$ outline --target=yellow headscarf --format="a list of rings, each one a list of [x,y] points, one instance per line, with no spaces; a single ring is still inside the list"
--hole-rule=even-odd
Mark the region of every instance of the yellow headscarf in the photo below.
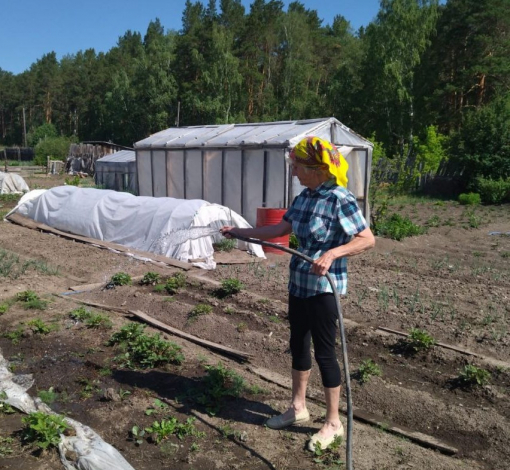
[[[345,159],[334,145],[323,139],[311,136],[303,139],[293,148],[290,154],[290,159],[294,162],[301,165],[309,167],[327,167],[339,186],[347,187],[348,177],[347,179],[348,164]]]

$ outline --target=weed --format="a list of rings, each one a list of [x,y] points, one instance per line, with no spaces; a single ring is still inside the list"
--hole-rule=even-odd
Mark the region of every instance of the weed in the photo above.
[[[333,442],[329,445],[327,449],[322,449],[320,443],[316,443],[314,450],[314,457],[313,462],[321,465],[326,468],[337,468],[345,463],[340,459],[339,450],[343,440],[341,436],[337,436]]]
[[[502,257],[506,259],[506,258],[510,258],[510,251],[503,251],[500,253],[501,257]]]
[[[430,349],[436,343],[435,339],[426,332],[426,331],[414,328],[410,330],[408,342],[409,347],[414,351],[417,352]]]
[[[34,291],[28,290],[17,293],[16,298],[18,301],[23,302],[28,302],[36,300],[40,299],[39,298],[39,297]]]
[[[436,215],[435,215],[428,220],[427,219],[426,225],[429,227],[439,227],[440,225],[440,218]]]
[[[64,418],[56,415],[51,415],[41,412],[34,412],[23,418],[22,421],[25,426],[22,432],[22,439],[26,442],[33,443],[38,447],[42,449],[47,449],[48,447],[57,446],[60,441],[60,435],[69,429],[69,425],[66,423]]]
[[[0,457],[5,457],[8,455],[13,453],[13,449],[12,449],[11,445],[14,441],[14,439],[10,437],[5,437],[5,438],[0,436]]]
[[[364,300],[367,297],[368,293],[368,287],[367,289],[366,287],[359,291],[357,291],[357,297],[356,304],[359,306],[357,307],[361,307]]]
[[[247,329],[247,324],[245,322],[241,322],[236,326],[236,330],[240,333],[242,333],[246,331]]]
[[[166,411],[169,407],[166,403],[158,399],[155,399],[153,406],[154,407],[148,408],[145,412],[146,416],[151,416],[152,414],[157,413],[162,411]]]
[[[161,277],[158,273],[152,272],[147,272],[140,281],[141,286],[142,285],[149,285],[156,286],[160,281],[160,277]]]
[[[16,410],[10,405],[4,402],[5,399],[6,401],[8,397],[5,391],[0,391],[0,412],[4,414],[12,414],[16,413]]]
[[[51,387],[47,390],[41,390],[38,392],[38,396],[42,401],[48,405],[50,405],[56,401],[58,400],[59,394],[54,391],[53,387]]]
[[[102,391],[98,385],[100,381],[96,380],[92,381],[84,377],[80,377],[77,381],[82,386],[82,390],[79,396],[83,399],[88,399],[92,397],[96,393]]]
[[[486,255],[486,253],[477,251],[473,251],[472,254],[475,257],[485,257]]]
[[[379,290],[378,295],[378,302],[383,312],[385,312],[388,310],[389,302],[389,295],[388,290],[386,286],[384,286]]]
[[[475,215],[474,211],[468,211],[467,213],[468,219],[468,223],[469,227],[474,228],[479,228],[481,221],[479,217]]]
[[[269,321],[273,322],[274,323],[281,323],[281,318],[276,315],[272,315],[268,317]]]
[[[158,284],[154,286],[154,292],[161,293],[165,291],[166,289],[165,284]]]
[[[367,360],[362,361],[358,369],[358,373],[359,381],[364,384],[368,382],[373,376],[381,376],[382,373],[380,368],[374,361],[370,359],[365,359]]]
[[[108,287],[113,287],[117,286],[130,285],[132,282],[131,276],[129,274],[122,272],[118,272],[112,276],[107,286]]]
[[[143,325],[131,324],[125,326],[111,337],[108,344],[112,345],[120,343],[125,352],[116,358],[117,361],[121,362],[121,366],[131,368],[138,366],[142,368],[153,368],[159,365],[170,363],[181,364],[184,360],[180,347],[173,343],[162,340],[159,332],[149,336],[142,334],[145,328]]]
[[[7,312],[10,307],[11,306],[7,303],[1,303],[0,306],[0,315],[1,315]]]
[[[223,309],[223,312],[228,315],[232,315],[234,312],[235,314],[235,312],[234,308],[233,308],[229,306],[228,306]]]
[[[215,251],[222,252],[230,252],[237,247],[237,240],[233,239],[226,239],[226,238],[214,244],[213,245]]]
[[[199,316],[206,315],[210,314],[213,310],[213,306],[206,304],[198,304],[189,312],[188,316],[188,320],[190,323],[197,320]]]
[[[186,276],[182,273],[178,272],[173,275],[169,278],[167,280],[165,284],[165,290],[171,295],[175,295],[179,289],[186,286],[187,281]]]
[[[471,364],[468,364],[461,370],[459,376],[459,380],[463,385],[468,386],[482,386],[486,385],[490,382],[491,376],[490,372],[484,369],[475,366]]]
[[[16,330],[3,334],[5,335],[3,336],[11,340],[14,345],[18,345],[21,340],[22,336],[23,338],[24,331],[23,327],[19,326]]]
[[[104,367],[106,368],[101,368],[99,371],[99,375],[105,377],[103,376],[108,376],[112,374],[112,370],[109,368]]]
[[[43,335],[49,334],[54,328],[54,327],[48,325],[43,321],[39,318],[38,318],[28,322],[27,325],[31,327],[32,331],[36,334],[40,334]]]
[[[65,183],[66,185],[79,186],[80,184],[81,178],[77,175],[73,177],[66,177],[65,179]]]

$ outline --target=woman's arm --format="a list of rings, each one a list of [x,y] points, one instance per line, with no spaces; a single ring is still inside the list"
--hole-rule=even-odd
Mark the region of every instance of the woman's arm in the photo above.
[[[244,237],[255,238],[263,240],[266,240],[283,236],[292,233],[292,225],[284,220],[283,220],[275,225],[271,225],[254,228],[242,228],[229,226],[225,226],[219,231],[227,238],[235,238],[229,235],[229,232],[235,235],[237,234]]]
[[[353,239],[348,243],[329,250],[316,260],[312,265],[311,272],[321,276],[327,273],[333,261],[339,258],[357,255],[374,247],[375,245],[375,238],[369,227],[354,235]]]

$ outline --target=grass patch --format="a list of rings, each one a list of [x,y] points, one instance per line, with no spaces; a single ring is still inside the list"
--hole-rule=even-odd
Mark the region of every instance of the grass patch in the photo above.
[[[374,228],[375,234],[381,236],[399,241],[407,237],[419,235],[424,233],[424,228],[414,223],[406,216],[402,216],[398,213],[394,213],[389,217],[384,219],[376,224]]]
[[[214,250],[218,252],[230,252],[237,247],[237,240],[233,239],[226,239],[226,238],[214,244],[213,245]]]

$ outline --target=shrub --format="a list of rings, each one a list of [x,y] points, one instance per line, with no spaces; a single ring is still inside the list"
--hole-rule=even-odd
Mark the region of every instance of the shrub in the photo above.
[[[76,142],[77,138],[57,137],[48,137],[37,144],[35,148],[35,157],[34,161],[36,165],[46,165],[47,161],[47,156],[51,156],[49,158],[65,161],[68,154],[71,143]]]
[[[372,376],[381,376],[381,370],[377,364],[370,359],[362,361],[358,369],[358,373],[359,379],[361,383],[365,383],[369,381]]]
[[[412,328],[410,332],[408,343],[411,348],[416,352],[429,349],[436,344],[435,339],[431,336],[424,330],[416,329]]]
[[[460,204],[463,205],[477,205],[481,204],[481,199],[480,194],[476,193],[463,193],[459,195],[458,199]]]
[[[459,375],[459,381],[463,384],[468,386],[472,386],[476,385],[481,386],[488,384],[492,375],[486,370],[470,364],[466,365]]]
[[[484,204],[500,204],[510,200],[510,177],[505,180],[501,178],[498,180],[487,179],[480,177],[476,179],[475,186]]]
[[[56,415],[51,415],[41,412],[34,412],[23,418],[22,421],[25,426],[22,432],[22,439],[27,442],[32,443],[43,449],[53,446],[57,446],[60,441],[60,435],[64,433],[69,427],[64,418]]]
[[[417,235],[424,233],[423,227],[415,224],[406,216],[402,216],[394,212],[390,217],[384,219],[376,224],[374,228],[376,234],[381,236],[399,241],[407,237]]]

